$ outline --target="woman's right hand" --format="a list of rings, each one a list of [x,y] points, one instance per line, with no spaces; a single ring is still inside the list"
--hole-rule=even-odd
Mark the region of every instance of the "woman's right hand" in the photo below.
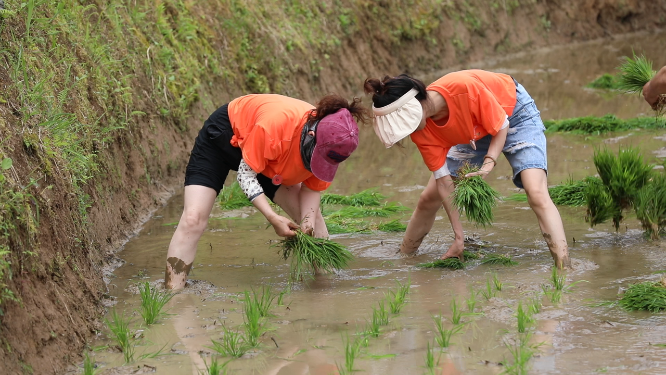
[[[294,230],[299,229],[298,225],[289,219],[280,215],[276,215],[269,220],[269,222],[273,227],[277,235],[283,237],[292,237],[296,235]]]

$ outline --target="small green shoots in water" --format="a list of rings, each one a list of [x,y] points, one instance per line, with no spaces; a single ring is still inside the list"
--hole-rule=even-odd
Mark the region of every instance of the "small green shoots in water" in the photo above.
[[[140,313],[146,325],[153,325],[159,318],[159,317],[165,314],[162,310],[167,303],[172,299],[175,294],[168,291],[159,291],[157,287],[151,287],[149,283],[147,282],[138,285],[141,299]]]

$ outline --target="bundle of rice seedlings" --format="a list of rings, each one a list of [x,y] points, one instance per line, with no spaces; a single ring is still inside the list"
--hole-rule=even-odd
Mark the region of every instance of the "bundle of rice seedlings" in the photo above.
[[[376,191],[376,188],[371,188],[349,196],[327,193],[322,195],[321,200],[322,205],[326,204],[329,205],[336,204],[362,207],[360,206],[381,206],[381,201],[386,197]]]
[[[518,262],[513,260],[511,256],[502,254],[490,253],[481,259],[481,264],[498,265],[511,266],[519,264]]]
[[[596,177],[587,177],[582,180],[576,181],[571,178],[560,185],[554,186],[549,188],[549,194],[554,204],[564,206],[584,206],[586,203],[586,190],[591,181],[596,180],[600,180]]]
[[[652,62],[650,61],[643,55],[637,56],[634,52],[633,59],[625,56],[625,62],[618,68],[621,72],[619,82],[619,89],[631,93],[641,93],[644,85],[652,79],[656,73],[652,68]],[[659,98],[656,110],[658,114],[663,113],[664,106],[666,105],[666,95],[661,94]]]
[[[378,207],[368,207],[348,206],[327,215],[327,218],[350,218],[373,217],[388,217],[392,214],[402,211],[407,210],[407,208],[394,202],[390,202]]]
[[[238,182],[236,180],[232,185],[224,187],[220,193],[218,199],[218,203],[221,209],[236,209],[248,206],[252,206],[252,204],[242,190]]]
[[[666,288],[661,282],[642,282],[644,283],[632,284],[625,292],[619,301],[619,305],[630,311],[639,310],[646,310],[652,312],[658,312],[666,309]]]
[[[326,224],[329,234],[361,233],[367,234],[372,232],[371,223],[367,221],[360,219],[347,218],[339,217],[329,217],[327,216],[325,220]]]
[[[662,174],[657,174],[644,186],[638,192],[634,201],[634,208],[637,216],[647,234],[654,240],[658,239],[661,233],[665,231],[666,227],[666,175]]]
[[[637,149],[629,147],[627,148],[621,148],[617,156],[606,148],[602,150],[596,150],[593,159],[598,173],[612,200],[612,204],[614,208],[613,218],[613,222],[617,231],[623,216],[622,211],[632,206],[637,193],[646,183],[651,178],[653,166],[644,162],[642,157]],[[602,196],[591,196],[590,193],[599,193],[603,195],[601,190],[589,191],[588,187],[588,198],[599,200]],[[596,202],[602,205],[596,208],[603,208],[603,202]],[[588,199],[588,209],[590,209],[589,203]]]
[[[497,201],[501,195],[494,189],[480,176],[464,177],[467,173],[472,173],[480,169],[465,163],[457,172],[460,177],[455,180],[455,189],[453,193],[453,205],[472,222],[476,224],[484,227],[493,223],[493,208],[497,205]]]
[[[399,219],[395,219],[395,220],[384,223],[380,223],[378,226],[378,230],[385,232],[405,232],[407,226],[399,221]]]
[[[586,198],[587,210],[585,219],[592,226],[608,221],[612,217],[617,216],[616,211],[616,207],[608,190],[601,180],[590,182],[586,191]]]
[[[644,129],[657,129],[666,127],[666,119],[655,117],[643,117],[633,118],[625,120],[617,118],[615,115],[610,114],[602,117],[597,117],[591,116],[557,120],[551,120],[543,121],[548,133],[557,132],[568,132],[574,134],[602,134],[614,131],[621,131],[639,128]]]
[[[311,273],[316,270],[327,272],[331,272],[338,269],[346,268],[349,261],[353,260],[353,255],[348,251],[346,247],[336,242],[322,238],[315,238],[297,230],[296,236],[287,238],[279,242],[278,246],[282,248],[281,253],[282,257],[286,260],[291,256],[291,268],[290,275],[292,280],[303,280],[306,275]]]
[[[426,263],[418,264],[417,267],[426,268],[440,268],[459,269],[463,269],[465,266],[465,264],[457,258],[448,258],[446,259],[439,259],[435,261]]]
[[[608,90],[619,89],[619,76],[608,74],[610,73],[604,73],[603,75],[597,78],[586,86],[597,89],[603,89]]]

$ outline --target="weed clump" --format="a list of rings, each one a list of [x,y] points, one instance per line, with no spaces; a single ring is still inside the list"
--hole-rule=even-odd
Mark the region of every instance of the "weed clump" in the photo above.
[[[281,255],[286,260],[291,256],[291,268],[290,275],[292,280],[301,280],[311,271],[319,270],[326,272],[332,272],[338,269],[346,268],[348,263],[353,259],[353,255],[348,251],[346,247],[336,242],[322,238],[315,238],[297,230],[296,235],[281,241],[277,246],[281,247]]]
[[[561,120],[548,120],[543,122],[547,132],[566,132],[574,134],[602,134],[615,131],[621,131],[639,128],[644,129],[657,129],[666,128],[666,122],[663,118],[647,117],[641,117],[624,120],[618,118],[614,115],[611,114],[601,117],[588,116]]]
[[[652,312],[658,312],[666,309],[666,287],[663,283],[657,282],[645,282],[631,285],[624,293],[619,302],[620,306],[630,311],[640,310],[644,310]]]
[[[241,188],[238,182],[236,181],[231,185],[223,188],[219,195],[218,202],[220,208],[227,210],[240,208],[248,206],[252,206],[252,204],[247,197]]]
[[[493,223],[493,209],[496,205],[497,201],[500,197],[499,193],[488,184],[481,176],[465,177],[465,175],[480,170],[467,164],[459,169],[458,174],[460,177],[455,180],[455,189],[453,193],[453,205],[472,222],[478,225],[484,227]]]

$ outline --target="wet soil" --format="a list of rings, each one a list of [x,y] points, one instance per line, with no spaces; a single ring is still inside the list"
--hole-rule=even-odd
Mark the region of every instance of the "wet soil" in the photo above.
[[[455,298],[461,306],[473,291],[482,290],[492,272],[505,284],[503,290],[489,300],[477,295],[477,315],[462,317],[466,327],[452,339],[452,346],[441,354],[438,374],[498,374],[504,370],[500,363],[511,358],[505,344],[516,340],[516,306],[537,294],[550,276],[552,259],[528,204],[505,201],[495,210],[496,224],[483,230],[465,224],[466,234],[481,239],[483,250],[509,254],[521,264],[513,267],[474,265],[463,270],[419,269],[414,265],[439,258],[446,250],[453,236],[443,209],[415,258],[402,258],[396,253],[403,234],[333,235],[334,239],[348,246],[356,258],[349,269],[308,282],[293,284],[282,306],[275,306],[260,348],[228,364],[236,374],[335,374],[335,364],[345,361],[342,337],[362,330],[374,308],[396,281],[412,283],[407,305],[362,352],[355,367],[367,374],[424,374],[426,344],[435,337],[431,315],[451,316],[450,303]],[[666,243],[645,241],[636,219],[628,218],[617,234],[610,223],[591,228],[584,222],[584,208],[559,207],[569,242],[572,270],[567,273],[567,283],[579,282],[556,305],[543,298],[544,308],[535,316],[533,344],[541,344],[531,364],[533,373],[546,374],[661,374],[666,363],[666,315],[624,311],[613,306],[598,306],[599,302],[616,300],[618,292],[632,282],[660,279],[654,272],[666,269]],[[121,354],[103,349],[93,354],[104,375],[149,370],[159,374],[196,374],[210,358],[211,339],[220,340],[223,325],[234,328],[243,324],[239,292],[269,284],[275,291],[286,290],[289,268],[271,245],[278,239],[260,214],[251,209],[212,213],[208,229],[201,240],[188,287],[168,304],[170,315],[144,331],[145,342],[136,353],[156,351],[165,345],[170,355],[141,361],[123,368]],[[613,72],[623,55],[642,50],[660,66],[666,64],[666,37],[635,35],[626,37],[542,50],[467,66],[509,73],[525,86],[537,103],[544,119],[613,114],[623,118],[651,114],[649,106],[639,98],[589,90],[582,87],[604,72]],[[348,194],[375,186],[390,199],[413,209],[429,175],[415,147],[385,150],[368,127],[362,134],[362,147],[342,165],[330,192]],[[162,282],[166,250],[183,207],[180,194],[150,219],[137,237],[128,243],[121,255],[126,264],[116,270],[109,286],[117,310],[135,311],[139,305],[135,283],[147,281],[159,286]],[[600,136],[548,135],[549,183],[556,184],[571,177],[578,179],[595,173],[592,158],[594,148],[605,144],[614,149],[621,145],[640,146],[647,160],[655,162],[666,141],[666,131],[635,131]],[[511,169],[503,157],[488,179],[505,197],[518,191],[510,181]],[[110,344],[103,334],[94,345]],[[140,327],[140,317],[134,312],[133,327]],[[411,210],[401,218],[407,222]]]

